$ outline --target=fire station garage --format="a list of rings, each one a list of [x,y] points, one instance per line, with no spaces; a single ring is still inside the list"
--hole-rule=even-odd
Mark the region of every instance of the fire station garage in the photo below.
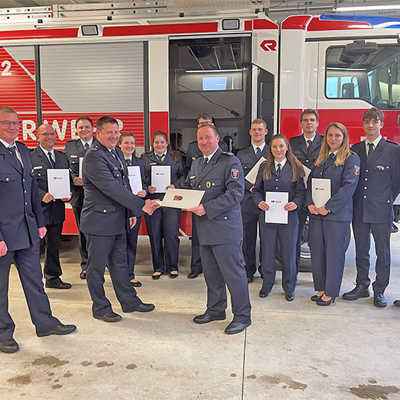
[[[400,6],[398,0],[119,0],[0,0],[0,363],[0,399],[5,400],[25,399],[206,400],[263,399],[400,400],[400,232]]]

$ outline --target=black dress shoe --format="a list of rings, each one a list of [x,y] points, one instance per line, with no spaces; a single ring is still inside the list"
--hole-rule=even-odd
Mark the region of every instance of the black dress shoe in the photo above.
[[[87,271],[81,271],[80,275],[80,279],[85,280],[87,276]]]
[[[393,303],[394,306],[400,307],[400,300],[395,300]]]
[[[74,325],[69,325],[59,324],[54,328],[48,331],[41,332],[39,331],[36,332],[38,337],[42,337],[52,335],[66,335],[72,333],[78,328]]]
[[[206,312],[206,313],[194,317],[193,320],[195,323],[199,324],[203,324],[211,322],[215,320],[224,320],[227,318],[226,317],[225,313],[217,315],[212,315]]]
[[[317,301],[316,299],[316,304],[320,306],[329,306],[334,303],[335,303],[335,297],[332,297],[328,300],[323,300],[322,295]]]
[[[323,295],[319,296],[316,294],[312,296],[311,295],[311,299],[310,297],[311,301],[317,302],[316,301],[320,300]]]
[[[225,329],[224,332],[227,334],[236,334],[241,332],[251,325],[251,321],[250,321],[246,323],[232,321]]]
[[[174,270],[172,271],[170,271],[169,274],[168,274],[171,279],[174,279],[178,277],[179,275],[178,271]]]
[[[254,277],[252,276],[247,276],[247,279],[248,283],[252,283],[254,281]]]
[[[187,276],[188,279],[194,279],[198,277],[201,273],[194,272],[190,272]]]
[[[261,289],[259,293],[259,297],[262,298],[264,298],[268,296],[269,295],[269,291],[268,291],[265,289]]]
[[[150,312],[154,310],[155,309],[155,305],[150,303],[140,303],[140,304],[136,306],[133,308],[128,308],[122,307],[123,312],[127,313],[134,312]]]
[[[50,279],[46,280],[45,288],[64,289],[69,289],[73,286],[69,283],[63,282],[60,278],[56,278],[54,279]]]
[[[112,312],[114,311],[110,311],[105,314],[100,316],[94,316],[94,318],[101,320],[105,322],[117,322],[121,320],[122,318],[119,314]]]
[[[366,298],[370,296],[369,290],[368,287],[365,287],[360,285],[356,285],[356,287],[352,290],[349,292],[343,294],[343,299],[346,300],[356,300],[360,298]]]
[[[154,280],[159,280],[160,279],[162,274],[160,274],[154,275],[153,273],[152,278]]]
[[[19,350],[19,346],[17,342],[12,338],[11,339],[3,341],[0,341],[0,351],[6,353],[14,353],[18,351]]]
[[[289,302],[293,301],[295,299],[295,295],[293,293],[289,292],[285,292],[285,299]]]
[[[142,287],[142,283],[139,281],[130,281],[131,286],[136,287]]]
[[[374,305],[377,307],[383,308],[387,306],[387,302],[383,294],[379,293],[381,294],[375,294],[374,297]]]

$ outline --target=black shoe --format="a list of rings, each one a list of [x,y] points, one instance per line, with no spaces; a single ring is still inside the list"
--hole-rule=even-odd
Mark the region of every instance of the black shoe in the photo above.
[[[152,278],[154,280],[159,280],[161,277],[162,273],[155,275],[153,273]]]
[[[118,314],[114,313],[113,311],[110,311],[105,314],[100,316],[94,316],[94,318],[101,320],[105,322],[117,322],[121,320],[123,318]]]
[[[387,302],[385,298],[383,293],[379,293],[381,294],[374,294],[374,305],[377,307],[383,308],[387,306]]]
[[[3,341],[0,341],[0,351],[4,353],[14,353],[18,351],[19,350],[19,346],[17,342],[12,338],[11,339]]]
[[[250,321],[246,323],[232,321],[225,329],[224,332],[227,334],[236,334],[241,332],[251,325],[251,321]]]
[[[356,285],[356,287],[352,290],[350,292],[344,293],[342,297],[343,297],[344,300],[356,300],[360,298],[366,298],[370,296],[369,290],[368,287],[365,287],[360,285]]]
[[[45,288],[64,289],[69,289],[73,286],[69,283],[63,282],[60,278],[56,278],[54,279],[50,279],[46,280]]]
[[[80,275],[80,279],[85,280],[87,276],[87,271],[81,271]]]
[[[254,277],[252,276],[247,276],[247,279],[248,283],[252,283],[254,281]]]
[[[150,312],[154,310],[155,309],[155,305],[150,303],[141,303],[139,304],[133,308],[126,308],[122,307],[123,312],[127,313],[134,312]]]
[[[295,295],[293,293],[289,292],[285,292],[285,299],[289,302],[293,301],[295,299]]]
[[[178,271],[177,270],[173,270],[168,273],[170,274],[168,274],[171,279],[174,279],[178,277],[179,275]]]
[[[320,300],[323,295],[319,296],[316,294],[312,296],[311,295],[311,299],[310,297],[311,301],[317,302],[316,301]]]
[[[137,281],[130,281],[131,286],[136,287],[142,287],[142,283],[141,282],[136,280]]]
[[[226,317],[225,313],[217,315],[212,315],[206,312],[204,314],[196,316],[193,319],[194,322],[198,324],[203,324],[211,322],[215,320],[224,320],[227,318]]]
[[[69,325],[59,324],[54,328],[48,331],[44,332],[36,331],[38,337],[42,337],[52,335],[66,335],[72,333],[78,328],[74,325]]]
[[[329,306],[334,303],[335,303],[335,297],[332,297],[328,300],[323,300],[321,295],[321,299],[320,297],[319,300],[316,300],[316,304],[320,306]]]
[[[393,303],[394,306],[400,307],[400,300],[395,300]]]
[[[268,296],[269,295],[269,291],[268,291],[265,289],[261,289],[259,293],[259,297],[262,298],[264,298]]]
[[[194,279],[198,277],[201,273],[194,272],[190,272],[187,276],[188,279]]]

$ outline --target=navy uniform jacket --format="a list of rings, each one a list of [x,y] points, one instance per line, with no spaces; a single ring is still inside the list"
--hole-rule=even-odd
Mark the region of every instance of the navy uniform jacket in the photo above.
[[[52,168],[49,160],[47,156],[39,146],[38,148],[33,149],[31,153],[32,158],[33,172],[38,184],[40,200],[48,191],[48,183],[47,170]],[[65,203],[59,199],[55,201],[51,201],[48,203],[41,203],[45,220],[45,224],[48,225],[62,223],[65,219]],[[68,161],[66,155],[60,151],[54,150],[55,162],[55,168],[60,169],[68,169]]]
[[[322,142],[323,137],[317,133],[316,134],[313,141],[309,148],[307,148],[306,141],[303,134],[291,138],[290,141],[291,148],[293,152],[298,159],[304,165],[309,169],[313,169],[315,161],[318,157],[320,150]]]
[[[81,229],[84,233],[105,236],[112,236],[124,233],[127,229],[128,217],[133,216],[139,216],[143,215],[142,208],[144,205],[144,200],[133,194],[129,184],[126,164],[121,150],[117,147],[115,148],[120,160],[115,159],[109,150],[97,141],[90,149],[84,159],[83,166],[84,200],[81,218]]]
[[[313,204],[312,197],[312,178],[327,178],[331,180],[331,197],[324,207],[331,212],[325,216],[309,214],[311,218],[315,218],[334,221],[351,222],[353,213],[353,203],[352,198],[357,186],[359,180],[360,166],[360,160],[357,154],[353,153],[346,159],[343,165],[335,166],[334,159],[328,157],[326,161],[319,166],[315,166],[309,176],[307,185],[306,206]]]
[[[354,197],[354,220],[358,220],[366,223],[383,223],[392,221],[392,205],[394,200],[399,193],[400,189],[400,146],[381,138],[378,145],[372,154],[368,158],[366,151],[365,142],[360,142],[352,146],[352,150],[358,154],[360,158],[360,179]]]
[[[39,240],[38,231],[38,227],[43,227],[45,226],[39,194],[36,181],[32,173],[32,164],[30,151],[21,142],[15,142],[23,161],[24,169],[20,164],[4,145],[0,142],[0,196],[1,200],[0,213],[0,241],[5,241],[9,251],[19,250],[29,248],[33,240]]]
[[[282,169],[279,177],[276,173],[274,163],[271,166],[271,176],[269,180],[265,181],[262,176],[265,165],[265,163],[261,164],[254,187],[252,194],[255,207],[258,207],[258,205],[261,201],[265,201],[265,192],[288,192],[288,202],[295,202],[298,208],[289,212],[289,215],[302,207],[305,195],[305,188],[303,178],[298,178],[298,180],[292,183],[292,169],[288,159]]]
[[[238,152],[237,156],[239,159],[243,168],[244,176],[246,176],[254,166],[258,160],[255,154],[254,149],[252,145],[247,148],[243,149]],[[250,189],[253,185],[245,179],[245,191],[244,198],[242,204],[243,211],[249,212],[253,211],[257,214],[260,210],[254,207],[254,201],[251,194]],[[266,143],[261,154],[262,157],[266,158],[268,150],[268,146]]]
[[[193,215],[196,220],[197,231],[199,239],[200,245],[213,245],[239,243],[242,238],[243,232],[240,203],[243,198],[244,192],[244,177],[242,168],[239,159],[231,154],[223,152],[219,148],[204,169],[203,164],[203,158],[199,158],[194,161],[186,181],[186,186],[198,190],[204,190],[205,193],[201,201],[206,211],[204,216]]]
[[[180,161],[175,161],[175,159],[167,152],[162,162],[157,157],[154,152],[152,152],[143,154],[142,159],[144,165],[145,171],[145,178],[146,186],[151,186],[151,166],[171,166],[171,184],[175,185],[175,187],[179,187],[183,184],[184,180],[184,172],[182,164]],[[149,194],[148,198],[155,199],[161,199],[164,197],[164,193],[155,193],[153,194]]]
[[[79,158],[85,156],[85,151],[81,141],[79,138],[68,141],[65,146],[65,153],[68,158],[70,173],[72,180],[77,177],[79,177]],[[71,204],[74,207],[81,207],[83,202],[84,191],[82,186],[75,186],[72,181],[71,189],[72,193]],[[93,137],[92,146],[97,143],[97,139]]]

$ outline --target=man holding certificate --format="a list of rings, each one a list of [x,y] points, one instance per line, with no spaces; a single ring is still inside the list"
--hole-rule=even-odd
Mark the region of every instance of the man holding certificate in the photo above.
[[[302,165],[292,152],[287,138],[281,135],[275,135],[271,140],[266,162],[261,165],[252,194],[255,205],[265,213],[260,214],[261,226],[261,233],[262,259],[263,283],[259,295],[262,299],[267,297],[272,289],[275,281],[276,270],[275,259],[276,243],[279,239],[282,261],[282,286],[287,301],[293,301],[295,297],[296,275],[296,246],[298,231],[298,217],[297,210],[303,205],[305,188],[303,180],[304,170]]]
[[[330,306],[339,294],[343,274],[345,258],[345,243],[350,227],[353,210],[352,197],[358,183],[360,170],[360,160],[357,154],[350,151],[349,138],[346,127],[340,123],[334,122],[329,124],[322,142],[320,153],[315,163],[315,167],[310,174],[307,187],[306,205],[310,213],[309,241],[312,258],[312,267],[314,286],[317,293],[310,298],[320,306]]]
[[[44,238],[45,255],[44,266],[44,276],[46,280],[46,288],[63,289],[67,289],[71,288],[71,284],[62,281],[60,277],[62,273],[59,256],[59,249],[63,224],[65,217],[65,206],[64,202],[69,200],[70,196],[70,182],[67,156],[62,152],[55,150],[56,135],[52,126],[45,124],[41,124],[37,130],[39,146],[32,150],[32,157],[33,173],[37,181],[47,232]]]
[[[243,232],[240,205],[244,191],[244,181],[243,170],[238,159],[230,153],[222,152],[218,145],[219,136],[214,124],[203,124],[197,131],[198,146],[204,156],[193,161],[185,184],[192,189],[205,191],[200,205],[189,210],[195,214],[197,231],[200,244],[200,252],[207,289],[207,308],[204,314],[194,317],[194,322],[198,324],[208,323],[215,320],[226,320],[225,311],[227,306],[226,289],[227,285],[231,295],[233,320],[225,329],[226,334],[238,334],[251,324],[251,309],[246,272],[243,266],[241,242]]]

